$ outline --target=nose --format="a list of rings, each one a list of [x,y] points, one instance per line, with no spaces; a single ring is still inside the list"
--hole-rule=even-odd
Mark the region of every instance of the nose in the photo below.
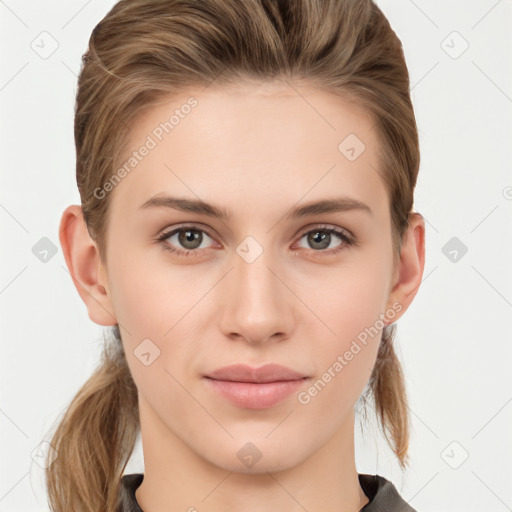
[[[282,340],[290,336],[294,327],[294,298],[287,273],[272,255],[272,250],[265,250],[253,261],[245,258],[236,253],[233,258],[233,268],[227,277],[227,281],[222,288],[222,295],[221,302],[224,306],[220,313],[220,328],[225,335],[233,340],[242,339],[251,344],[261,344],[272,340],[277,341]]]

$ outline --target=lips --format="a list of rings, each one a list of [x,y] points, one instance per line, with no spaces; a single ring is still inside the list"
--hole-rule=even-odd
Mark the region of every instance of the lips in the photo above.
[[[249,409],[266,409],[277,405],[302,387],[308,377],[303,374],[281,365],[275,364],[269,364],[256,368],[242,364],[237,364],[218,369],[205,376],[205,381],[211,390],[238,407]]]
[[[211,379],[218,380],[235,382],[256,383],[262,383],[299,380],[308,377],[305,375],[282,365],[270,363],[257,368],[252,367],[244,364],[237,364],[223,367],[209,373],[206,377]]]

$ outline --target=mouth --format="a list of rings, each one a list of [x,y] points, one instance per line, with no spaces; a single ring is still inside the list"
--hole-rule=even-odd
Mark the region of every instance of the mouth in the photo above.
[[[280,365],[268,364],[258,368],[254,368],[247,365],[233,365],[221,368],[204,376],[205,380],[211,388],[222,397],[239,407],[251,409],[265,409],[278,404],[303,385],[310,378],[301,373]]]
[[[217,380],[252,383],[261,383],[298,380],[307,377],[307,375],[284,366],[271,363],[257,368],[244,364],[237,364],[223,367],[213,371],[206,375],[206,377]]]

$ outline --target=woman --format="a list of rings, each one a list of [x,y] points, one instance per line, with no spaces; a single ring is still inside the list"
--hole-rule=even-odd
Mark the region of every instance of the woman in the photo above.
[[[409,77],[400,41],[377,6],[369,0],[172,0],[121,0],[93,30],[79,78],[75,119],[77,180],[82,205],[70,205],[61,216],[60,240],[71,276],[93,322],[112,327],[113,339],[105,348],[103,361],[73,400],[50,442],[58,455],[47,468],[48,493],[53,511],[271,510],[413,511],[385,477],[357,473],[354,449],[354,406],[360,397],[373,397],[380,424],[402,467],[406,468],[409,433],[406,396],[401,367],[393,348],[394,324],[408,308],[420,286],[424,265],[424,219],[412,208],[419,163],[417,128],[409,93]],[[140,430],[144,456],[145,474],[122,475]]]

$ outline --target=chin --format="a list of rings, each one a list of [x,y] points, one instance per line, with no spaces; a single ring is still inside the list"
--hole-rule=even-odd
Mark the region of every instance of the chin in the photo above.
[[[237,473],[252,474],[263,474],[284,471],[298,465],[310,456],[303,443],[295,444],[289,441],[285,443],[276,437],[275,442],[265,438],[249,440],[247,436],[245,441],[230,440],[227,446],[220,447],[220,451],[208,455],[203,452],[203,456],[213,464],[226,470]],[[315,448],[311,446],[310,451],[314,452]]]

